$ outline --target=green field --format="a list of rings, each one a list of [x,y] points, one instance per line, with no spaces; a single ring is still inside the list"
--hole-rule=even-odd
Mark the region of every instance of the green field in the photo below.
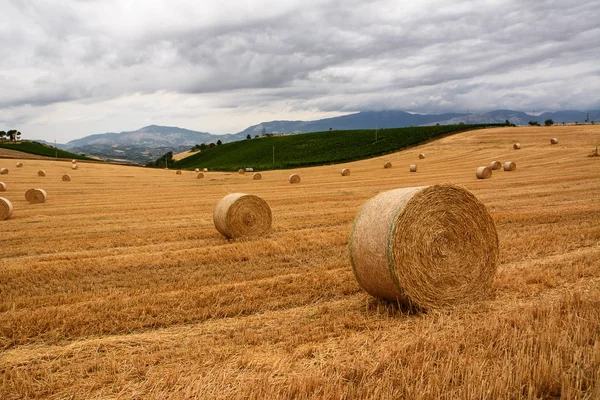
[[[0,148],[4,148],[42,156],[63,158],[85,160],[89,160],[98,161],[87,157],[51,147],[37,142],[26,141],[16,142],[17,143],[7,142],[0,143]]]
[[[475,129],[503,126],[503,125],[452,125],[382,129],[378,130],[376,135],[374,130],[331,131],[257,138],[230,143],[206,149],[201,152],[174,163],[169,167],[181,169],[208,168],[213,170],[234,171],[241,168],[250,167],[259,170],[283,169],[345,162],[368,158],[393,152],[410,146],[414,146],[437,137]]]

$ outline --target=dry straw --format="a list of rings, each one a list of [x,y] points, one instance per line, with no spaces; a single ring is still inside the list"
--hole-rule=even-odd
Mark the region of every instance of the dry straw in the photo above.
[[[10,218],[12,216],[14,209],[11,202],[7,199],[0,197],[0,220],[6,220]]]
[[[520,143],[514,143],[513,145],[513,149],[516,150],[521,149],[521,147]]]
[[[226,196],[220,200],[215,209],[213,214],[213,218],[216,229],[224,236],[228,238],[235,238],[249,236],[258,236],[269,232],[271,228],[272,218],[271,210],[267,203],[258,196],[239,193],[234,193]]]
[[[490,169],[493,170],[498,170],[502,169],[502,163],[499,161],[492,161],[489,166]]]
[[[384,168],[387,169],[392,167],[392,163],[390,162],[385,162],[384,164]]]
[[[238,174],[242,175],[245,174],[245,170],[243,169],[239,169],[238,172]]]
[[[259,173],[254,173],[253,176],[253,180],[260,180],[262,179],[262,175]]]
[[[77,170],[78,169],[78,165],[76,164],[72,164],[72,168],[73,170]]]
[[[7,186],[6,185],[5,183],[1,182],[0,183],[0,192],[2,192],[6,191]]]
[[[26,199],[29,203],[34,204],[44,203],[47,199],[47,194],[45,190],[41,189],[30,189],[26,191],[25,197]]]
[[[411,164],[409,168],[410,172],[417,172],[417,165],[413,164]]]
[[[6,168],[0,168],[0,174],[4,175],[9,173],[9,170]]]
[[[552,138],[550,142],[552,143],[550,144],[558,144],[558,138]]]
[[[514,162],[510,161],[506,161],[504,164],[504,171],[512,171],[516,170],[516,165]]]
[[[183,172],[179,170],[177,171],[176,172],[177,175],[181,175],[182,173]]]
[[[479,167],[478,167],[476,171],[476,177],[479,179],[486,179],[491,178],[492,174],[492,170],[489,167],[483,166]]]
[[[245,168],[245,172],[253,172],[253,168]]]
[[[349,176],[350,174],[350,170],[347,168],[345,168],[341,170],[341,175],[344,176]]]
[[[299,175],[295,174],[293,174],[289,176],[289,181],[291,184],[300,183],[301,179]]]
[[[23,167],[23,163],[21,162],[17,162],[16,165],[16,167]]]
[[[424,159],[425,157],[426,156],[422,153],[420,154],[419,155],[419,159]]]
[[[71,181],[71,179],[70,175],[66,174],[62,176],[62,181]]]
[[[198,172],[196,176],[197,179],[201,179],[204,178],[204,174],[200,172]]]
[[[404,188],[384,192],[369,200],[363,207],[355,220],[350,240],[350,257],[355,276],[363,289],[374,296],[426,309],[432,309],[480,299],[489,293],[497,267],[499,254],[497,233],[493,220],[482,203],[466,189],[451,185],[436,185],[436,186]]]
[[[38,172],[38,176],[44,177],[46,176],[46,172],[43,170],[39,170]]]

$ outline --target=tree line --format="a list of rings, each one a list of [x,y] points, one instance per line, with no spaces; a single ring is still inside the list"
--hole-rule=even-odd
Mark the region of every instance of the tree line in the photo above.
[[[10,141],[17,141],[21,139],[21,132],[13,129],[13,130],[4,131],[0,131],[0,140],[4,141],[7,137]]]

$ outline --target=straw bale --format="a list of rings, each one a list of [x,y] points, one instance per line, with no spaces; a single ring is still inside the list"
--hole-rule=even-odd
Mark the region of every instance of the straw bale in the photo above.
[[[44,177],[46,176],[46,172],[43,170],[39,170],[38,172],[38,176]]]
[[[203,168],[203,172],[208,172],[208,169],[207,168]]]
[[[245,170],[243,169],[239,169],[238,172],[238,174],[242,175],[245,174]]]
[[[381,193],[368,201],[362,208],[355,220],[350,240],[350,258],[354,273],[359,285],[371,295],[423,309],[433,309],[455,304],[474,301],[483,298],[489,293],[497,267],[499,255],[498,238],[493,220],[482,203],[466,189],[451,185],[434,185],[436,186],[402,188]]]
[[[257,196],[240,193],[232,193],[222,198],[217,205],[213,214],[213,219],[216,229],[224,236],[228,238],[234,238],[252,236],[259,236],[269,232],[271,228],[272,218],[271,210],[267,203],[261,198]]]
[[[506,161],[504,164],[504,171],[512,171],[516,170],[516,165],[514,162],[510,161]]]
[[[12,216],[14,209],[11,202],[7,199],[0,197],[0,220],[6,220],[10,218]]]
[[[341,175],[344,176],[349,176],[350,174],[350,170],[347,168],[345,168],[341,170]]]
[[[293,184],[298,183],[300,183],[301,179],[299,175],[295,174],[293,174],[289,176],[289,182]]]
[[[490,162],[489,168],[492,170],[498,170],[502,169],[502,163],[499,161],[494,161]]]
[[[392,163],[388,161],[389,162],[385,162],[384,164],[384,168],[387,169],[392,167]]]
[[[0,182],[0,192],[2,192],[6,191],[7,186],[4,182]]]
[[[0,168],[0,174],[4,175],[9,173],[9,170],[6,168]]]
[[[516,150],[521,149],[521,147],[520,143],[514,143],[513,145],[513,149]]]
[[[47,194],[45,190],[43,189],[30,189],[26,191],[25,197],[26,199],[29,203],[34,204],[44,203],[47,199]]]
[[[260,180],[262,179],[262,175],[261,174],[257,172],[258,173],[254,173],[253,176],[253,180]]]
[[[253,168],[245,168],[245,172],[253,172]]]
[[[419,159],[424,159],[425,157],[424,153],[420,153],[419,155]]]
[[[78,165],[76,164],[72,164],[72,168],[73,170],[77,170],[78,169]]]
[[[199,171],[200,173],[200,169],[199,168],[195,168],[194,172],[198,173]]]
[[[411,164],[409,167],[410,172],[417,172],[417,165],[415,164]]]
[[[17,162],[16,165],[16,167],[23,167],[23,163],[21,162]]]
[[[182,171],[178,170],[177,172],[176,170],[176,175],[182,175]]]
[[[72,164],[76,164],[77,162],[77,160],[76,159],[72,159]]]
[[[70,175],[66,174],[62,176],[62,181],[71,181],[71,179]]]
[[[197,179],[201,179],[204,178],[204,174],[200,172],[198,172],[196,176]]]
[[[492,171],[490,167],[482,166],[480,167],[478,167],[476,171],[476,177],[479,179],[486,179],[491,178],[492,174]]]
[[[558,138],[552,138],[551,140],[551,144],[558,144]]]

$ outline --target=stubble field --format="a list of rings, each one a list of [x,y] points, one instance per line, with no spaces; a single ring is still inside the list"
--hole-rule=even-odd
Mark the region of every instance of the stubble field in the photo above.
[[[24,168],[15,168],[16,159],[0,159],[0,167],[10,168],[9,174],[0,177],[9,187],[0,196],[11,200],[16,211],[10,220],[0,222],[0,399],[69,398],[175,399],[184,398],[324,398],[497,399],[600,398],[600,157],[587,157],[600,141],[600,126],[567,126],[563,127],[499,128],[463,133],[383,157],[346,164],[263,173],[260,181],[252,181],[252,174],[205,173],[205,179],[196,179],[194,173],[86,163],[73,172],[69,162],[23,159]],[[491,297],[474,304],[420,314],[375,300],[359,288],[348,259],[348,241],[355,216],[365,201],[383,190],[450,182],[467,187],[486,205],[496,224],[500,241],[500,262]],[[213,228],[212,212],[219,199],[231,192],[255,194],[267,201],[273,212],[273,232],[266,237],[227,241]],[[495,160],[516,162],[515,172],[494,171],[490,180],[476,180],[475,168]],[[37,206],[25,203],[24,192],[33,187],[47,190],[48,202]],[[286,179],[293,171],[301,176],[302,183],[291,186]],[[351,168],[351,176],[340,177],[342,167]],[[417,174],[407,171],[412,163],[419,165]],[[61,182],[62,174],[71,174],[72,182]],[[512,142],[521,142],[522,150],[512,150]],[[550,145],[550,137],[559,137],[559,145]],[[39,168],[47,171],[47,177],[37,177]],[[392,169],[383,169],[383,162],[392,161]]]

